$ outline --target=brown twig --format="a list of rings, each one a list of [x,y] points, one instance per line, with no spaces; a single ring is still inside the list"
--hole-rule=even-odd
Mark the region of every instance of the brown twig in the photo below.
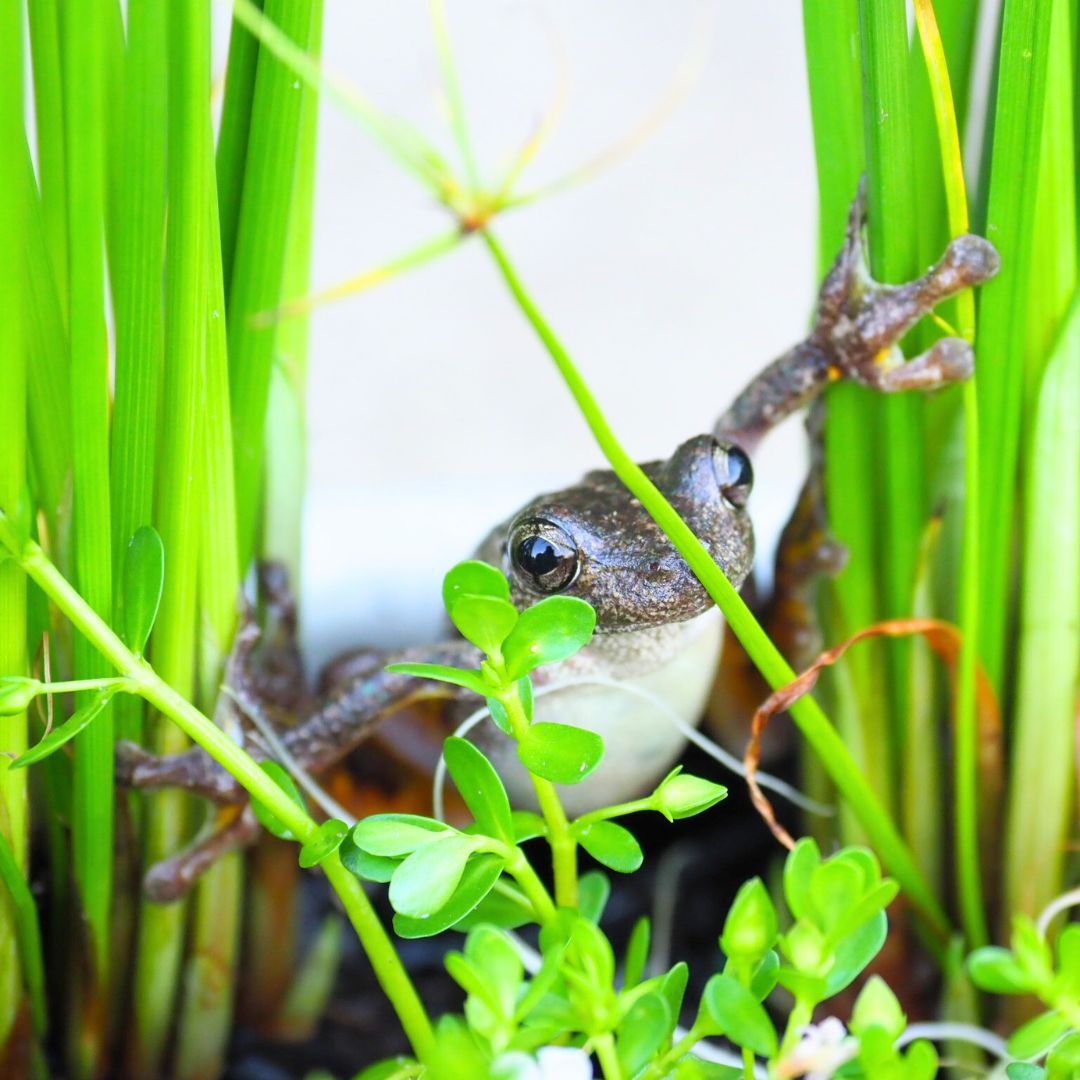
[[[954,680],[962,643],[961,633],[954,625],[940,620],[924,618],[908,618],[883,621],[861,630],[840,644],[825,651],[791,683],[774,691],[756,711],[751,722],[751,737],[744,758],[747,782],[753,804],[779,842],[790,850],[796,845],[792,836],[777,820],[772,806],[757,783],[756,774],[760,763],[761,737],[767,722],[813,689],[822,670],[836,663],[850,647],[861,641],[878,637],[900,637],[921,634],[946,666]],[[977,708],[979,720],[981,772],[988,787],[1000,788],[1001,742],[1000,710],[992,688],[981,666],[977,672]],[[995,802],[998,791],[989,790],[984,792],[989,802]]]

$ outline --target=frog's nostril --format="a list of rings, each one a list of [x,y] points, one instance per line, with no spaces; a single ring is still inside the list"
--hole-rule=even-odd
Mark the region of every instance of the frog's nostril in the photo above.
[[[649,563],[649,571],[655,573],[660,569],[660,565],[658,561],[654,561]]]

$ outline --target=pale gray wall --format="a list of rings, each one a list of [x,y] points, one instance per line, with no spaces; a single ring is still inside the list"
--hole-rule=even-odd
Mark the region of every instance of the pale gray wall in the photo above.
[[[713,26],[701,75],[683,105],[631,156],[590,183],[508,217],[498,229],[538,303],[562,336],[626,446],[641,459],[666,455],[682,438],[707,429],[742,382],[803,333],[813,296],[815,182],[798,3],[793,0],[703,4],[689,0],[449,0],[451,27],[482,168],[492,176],[533,129],[554,93],[559,48],[570,76],[569,101],[559,130],[527,176],[537,182],[560,175],[626,133],[661,99],[708,16]],[[509,299],[479,244],[473,243],[431,266],[319,311],[312,322],[310,498],[306,518],[305,625],[313,657],[361,640],[389,643],[429,637],[438,630],[440,575],[500,518],[539,490],[563,484],[602,460],[549,360]],[[332,104],[323,105],[313,281],[322,288],[393,257],[447,227],[446,217]],[[326,61],[387,110],[416,121],[452,155],[439,100],[437,64],[424,0],[326,0]],[[774,534],[799,481],[803,458],[800,429],[790,424],[760,454],[753,514],[765,539]]]

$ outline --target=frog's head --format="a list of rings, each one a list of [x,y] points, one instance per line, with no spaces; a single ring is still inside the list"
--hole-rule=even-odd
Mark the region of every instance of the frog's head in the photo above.
[[[533,499],[500,530],[503,567],[511,581],[513,601],[523,607],[551,594],[573,595],[589,601],[597,611],[597,632],[627,631],[688,620],[710,609],[712,601],[660,528],[611,471],[590,472],[578,485]],[[749,459],[739,447],[702,435],[683,443],[667,461],[644,464],[643,469],[705,545],[735,586],[740,586],[752,566],[753,536],[746,506],[753,478]]]

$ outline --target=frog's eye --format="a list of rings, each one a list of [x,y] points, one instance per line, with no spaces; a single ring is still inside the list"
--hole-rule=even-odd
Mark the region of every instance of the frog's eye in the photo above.
[[[748,456],[741,448],[734,444],[717,443],[713,455],[714,469],[719,487],[724,498],[735,507],[742,508],[746,506],[753,484],[753,470]]]
[[[535,520],[521,523],[510,536],[509,551],[514,570],[531,587],[543,592],[552,593],[565,589],[576,579],[580,565],[577,549],[571,538],[562,528],[548,521]]]

